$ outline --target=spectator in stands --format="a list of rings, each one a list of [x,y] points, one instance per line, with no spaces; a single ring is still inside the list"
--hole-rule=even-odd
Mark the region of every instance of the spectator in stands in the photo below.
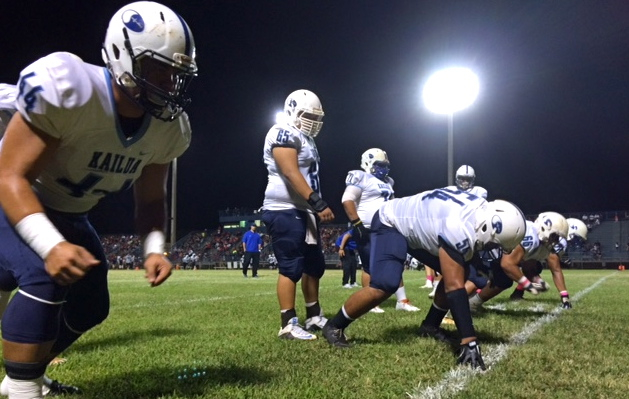
[[[258,270],[260,258],[260,252],[263,247],[263,242],[260,234],[256,232],[256,225],[252,224],[249,231],[244,234],[242,240],[242,244],[244,253],[243,266],[243,274],[246,279],[247,277],[247,273],[250,263],[252,267],[252,278],[258,278]]]
[[[312,91],[298,89],[286,98],[282,120],[273,126],[266,135],[263,156],[268,172],[268,181],[263,206],[262,219],[271,235],[273,249],[278,261],[279,275],[277,289],[281,320],[281,327],[277,337],[284,339],[313,340],[318,337],[306,330],[321,329],[327,321],[319,303],[319,281],[325,271],[325,260],[322,250],[319,223],[331,222],[334,218],[333,212],[321,196],[318,172],[320,159],[314,139],[320,131],[324,114],[320,100]],[[300,281],[306,304],[306,316],[305,329],[300,326],[295,308],[296,285]]]

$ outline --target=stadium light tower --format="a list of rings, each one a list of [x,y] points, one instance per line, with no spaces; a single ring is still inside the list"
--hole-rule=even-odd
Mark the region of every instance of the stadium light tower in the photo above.
[[[448,115],[448,185],[453,185],[453,176],[454,172],[453,157],[453,119],[454,113],[470,106],[477,98],[479,91],[479,81],[475,73],[468,68],[456,67],[439,70],[429,77],[423,88],[422,98],[427,108],[434,113]]]

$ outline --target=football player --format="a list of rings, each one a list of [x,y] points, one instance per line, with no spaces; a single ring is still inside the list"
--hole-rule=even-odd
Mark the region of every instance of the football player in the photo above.
[[[561,238],[566,239],[568,232],[568,223],[563,216],[555,212],[544,212],[539,215],[534,222],[526,221],[526,233],[521,243],[510,254],[504,254],[486,262],[492,273],[492,281],[469,299],[470,309],[475,312],[480,309],[483,303],[492,298],[511,286],[515,280],[525,290],[535,294],[547,289],[546,284],[541,281],[531,281],[523,273],[520,266],[532,263],[546,261],[551,272],[556,286],[560,293],[561,304],[563,308],[571,308],[569,297],[560,263],[558,252],[562,251]]]
[[[395,199],[385,202],[374,216],[371,224],[372,256],[370,285],[353,294],[324,328],[323,333],[330,344],[339,347],[349,347],[344,331],[352,322],[380,303],[396,291],[401,280],[407,253],[441,273],[444,281],[439,286],[433,303],[419,330],[420,335],[433,337],[442,340],[448,340],[439,326],[449,308],[452,312],[460,338],[458,362],[485,369],[473,324],[464,285],[468,270],[466,265],[477,250],[502,248],[507,253],[517,246],[524,236],[525,226],[524,215],[514,204],[499,199],[488,203],[485,199],[459,191],[454,191],[444,188],[423,192],[412,196]]]
[[[277,285],[281,324],[278,337],[283,339],[304,340],[313,340],[318,337],[311,332],[321,329],[327,320],[323,315],[319,301],[319,281],[325,270],[325,262],[319,228],[320,222],[331,222],[334,218],[333,212],[321,196],[319,176],[320,159],[314,139],[322,129],[324,113],[321,102],[313,92],[301,89],[293,92],[285,99],[283,120],[273,125],[266,135],[263,156],[268,172],[268,179],[262,211],[262,220],[267,227],[278,264],[279,275]],[[295,309],[296,286],[300,279],[306,306],[305,330],[300,324]]]
[[[557,248],[555,248],[555,252],[560,259],[560,267],[563,269],[565,265],[564,261],[561,261],[561,257],[566,250],[569,242],[582,241],[586,241],[588,230],[586,225],[581,220],[574,218],[567,218],[566,220],[569,228],[567,238],[561,238]],[[522,262],[522,270],[524,274],[529,280],[537,282],[543,285],[545,291],[548,287],[546,283],[540,276],[543,269],[543,264],[539,261],[533,262]],[[510,295],[510,299],[517,301],[523,299],[524,293],[524,289],[519,283],[514,292]],[[566,306],[571,307],[569,300]],[[556,288],[561,291],[559,287]]]
[[[0,150],[0,255],[4,260],[0,268],[14,277],[19,289],[8,305],[2,319],[3,349],[6,392],[11,399],[42,398],[42,381],[48,363],[90,329],[105,320],[109,312],[109,294],[107,286],[107,261],[98,236],[89,222],[87,214],[105,195],[129,188],[135,181],[136,225],[144,240],[144,266],[149,284],[157,287],[171,275],[172,264],[164,255],[166,212],[166,182],[170,162],[185,151],[190,141],[190,125],[184,109],[190,100],[186,92],[191,79],[197,74],[194,39],[186,22],[169,8],[155,2],[136,2],[123,7],[114,14],[107,29],[102,52],[107,68],[86,63],[74,54],[59,52],[43,57],[25,68],[19,76],[15,104],[17,111],[8,124]]]
[[[378,148],[370,148],[361,155],[361,170],[355,170],[349,171],[346,180],[346,188],[342,197],[342,205],[353,227],[351,234],[357,243],[363,269],[361,277],[361,282],[363,287],[369,286],[370,280],[370,233],[371,221],[378,208],[385,202],[395,197],[393,188],[394,180],[389,176],[390,162],[386,152]],[[401,281],[400,286],[395,293],[397,299],[396,310],[417,311],[420,309],[411,304],[407,297],[403,281]],[[369,311],[376,313],[384,313],[383,309],[377,305]]]

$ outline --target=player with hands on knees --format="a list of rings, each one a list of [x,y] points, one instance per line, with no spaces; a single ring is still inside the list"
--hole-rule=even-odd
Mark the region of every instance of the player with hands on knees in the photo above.
[[[197,73],[195,42],[190,29],[182,17],[166,6],[154,2],[140,1],[121,7],[110,20],[101,51],[106,67],[88,64],[72,53],[56,52],[39,59],[21,71],[17,85],[10,90],[0,90],[0,104],[12,98],[16,112],[9,122],[0,147],[0,241],[1,275],[14,277],[18,289],[8,305],[2,319],[3,353],[6,376],[0,387],[0,392],[12,399],[41,399],[44,376],[48,363],[89,330],[105,320],[109,312],[106,257],[98,235],[88,220],[88,213],[103,197],[133,186],[136,230],[143,237],[146,278],[151,286],[161,285],[171,275],[172,265],[164,255],[166,216],[166,184],[170,162],[184,153],[190,144],[191,127],[184,109],[191,102],[187,92],[190,82]]]

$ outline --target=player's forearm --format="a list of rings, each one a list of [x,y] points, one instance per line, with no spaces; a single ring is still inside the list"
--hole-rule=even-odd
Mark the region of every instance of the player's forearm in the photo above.
[[[359,219],[359,218],[356,205],[354,201],[344,201],[342,204],[346,214],[350,221],[354,220]]]
[[[134,219],[136,231],[139,235],[144,236],[154,230],[165,231],[166,227],[167,214],[166,209],[167,209],[165,199],[146,203],[136,203],[135,212],[135,217]]]
[[[24,177],[6,173],[0,173],[0,203],[9,221],[14,225],[27,216],[36,213],[43,213],[44,209],[32,189],[29,181]]]

